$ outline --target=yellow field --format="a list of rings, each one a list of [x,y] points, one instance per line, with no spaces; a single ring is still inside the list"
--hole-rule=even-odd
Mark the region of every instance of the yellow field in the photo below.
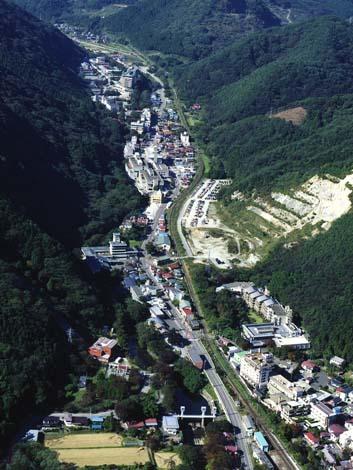
[[[121,446],[122,440],[121,436],[113,433],[88,433],[86,434],[69,434],[59,438],[51,439],[47,439],[46,442],[47,447],[58,450],[61,449],[96,448],[116,447]]]
[[[60,461],[68,463],[73,463],[81,467],[88,465],[131,465],[135,463],[145,463],[149,461],[147,450],[144,448],[121,448],[117,447],[115,448],[78,449],[56,449]]]
[[[175,462],[176,465],[180,464],[181,462],[177,454],[172,452],[159,452],[154,454],[155,458],[158,468],[163,469],[164,469],[168,468],[168,464],[171,460]]]
[[[149,457],[146,448],[130,447],[121,447],[122,443],[122,437],[113,433],[88,433],[84,434],[69,434],[59,438],[47,439],[46,446],[56,451],[60,461],[68,463],[73,463],[80,467],[87,465],[131,465],[135,463],[145,463],[149,461]],[[160,452],[155,454],[157,464],[159,469],[166,469],[171,459],[177,464],[181,463],[179,458],[174,452]]]

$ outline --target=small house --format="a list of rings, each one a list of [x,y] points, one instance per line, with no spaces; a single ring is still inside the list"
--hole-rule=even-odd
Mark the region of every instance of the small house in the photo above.
[[[91,429],[94,430],[103,430],[104,426],[104,418],[101,416],[93,416],[90,418],[91,424]]]
[[[319,445],[320,441],[319,437],[315,436],[313,433],[309,432],[305,433],[304,434],[304,438],[309,445],[314,448],[315,448]]]
[[[179,424],[177,415],[172,415],[170,416],[163,416],[162,421],[162,429],[165,434],[170,435],[174,435],[175,437],[179,431]]]

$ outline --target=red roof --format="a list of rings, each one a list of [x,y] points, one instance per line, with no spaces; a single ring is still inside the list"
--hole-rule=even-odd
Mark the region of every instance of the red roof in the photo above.
[[[309,369],[313,369],[317,367],[317,366],[314,362],[310,360],[305,360],[307,361],[303,361],[301,365],[304,368]]]
[[[182,310],[185,315],[188,316],[193,315],[193,313],[192,308],[188,307],[184,307]]]
[[[141,429],[145,427],[145,423],[142,421],[140,422],[128,422],[127,425],[128,429]]]
[[[157,426],[158,423],[156,418],[147,418],[149,419],[145,419],[145,422],[146,426]]]
[[[166,272],[162,273],[162,278],[165,279],[173,279],[174,277],[173,273],[169,272]]]
[[[238,447],[233,445],[227,445],[224,447],[226,451],[234,454],[238,452]]]
[[[313,444],[318,444],[320,441],[321,440],[312,433],[310,432],[306,432],[308,433],[304,433],[304,438],[305,436],[306,440]]]
[[[337,436],[341,435],[342,433],[346,431],[346,428],[338,424],[333,424],[329,426],[329,432]]]

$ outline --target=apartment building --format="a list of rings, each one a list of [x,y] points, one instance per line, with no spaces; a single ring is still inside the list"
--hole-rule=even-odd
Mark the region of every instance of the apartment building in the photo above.
[[[240,364],[240,376],[254,388],[257,389],[262,389],[266,387],[269,381],[269,377],[272,367],[272,354],[267,354],[255,353],[242,357]]]
[[[304,394],[304,390],[288,380],[283,376],[278,374],[271,377],[268,384],[268,390],[270,394],[275,394],[280,393],[284,395],[291,400],[296,400]]]
[[[317,402],[315,403],[311,403],[311,415],[314,420],[318,422],[319,426],[325,430],[328,426],[330,421],[330,417],[334,416],[334,411],[325,404],[321,402]]]

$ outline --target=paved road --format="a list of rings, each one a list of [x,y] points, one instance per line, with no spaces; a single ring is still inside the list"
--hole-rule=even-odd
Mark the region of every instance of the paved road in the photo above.
[[[240,414],[238,413],[237,408],[225,385],[216,370],[213,362],[207,351],[200,340],[196,339],[191,346],[196,352],[206,357],[210,367],[205,369],[205,373],[209,381],[216,393],[225,414],[228,420],[234,427],[238,431],[237,436],[237,444],[243,455],[243,467],[247,469],[253,469],[252,460],[245,431],[243,425]]]

